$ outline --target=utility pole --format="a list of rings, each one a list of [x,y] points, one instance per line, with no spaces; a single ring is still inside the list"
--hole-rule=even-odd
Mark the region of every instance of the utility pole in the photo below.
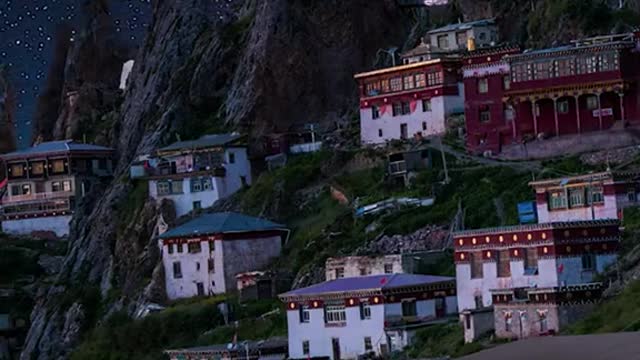
[[[448,170],[446,158],[444,150],[442,138],[438,138],[440,149],[441,154],[443,163],[444,173],[445,175],[444,184],[448,184],[450,181],[448,173]]]

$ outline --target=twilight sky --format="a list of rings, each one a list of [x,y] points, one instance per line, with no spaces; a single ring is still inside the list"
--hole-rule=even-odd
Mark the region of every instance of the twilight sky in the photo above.
[[[84,0],[0,0],[0,63],[10,66],[11,83],[16,91],[17,102],[16,120],[18,147],[30,146],[31,126],[36,104],[37,96],[45,84],[49,63],[53,54],[54,43],[53,38],[57,26],[66,22],[77,30],[82,20],[81,8]],[[150,19],[151,0],[110,0],[111,10],[117,31],[125,33],[131,42],[140,42]]]

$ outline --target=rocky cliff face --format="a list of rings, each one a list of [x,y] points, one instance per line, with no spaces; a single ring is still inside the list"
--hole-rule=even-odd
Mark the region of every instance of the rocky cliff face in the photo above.
[[[139,50],[122,106],[107,115],[113,121],[104,142],[114,145],[118,163],[115,181],[83,202],[72,223],[69,252],[55,286],[42,290],[32,317],[33,323],[22,355],[22,359],[58,359],[68,357],[83,331],[95,321],[95,291],[104,299],[116,288],[122,295],[108,304],[108,310],[123,308],[133,313],[144,302],[161,300],[162,269],[158,267],[158,253],[153,234],[158,215],[155,204],[147,200],[146,188],[140,184],[134,185],[126,180],[127,166],[136,155],[146,153],[173,140],[176,133],[189,137],[224,127],[245,130],[255,138],[270,131],[281,131],[312,121],[330,126],[343,117],[357,101],[352,74],[370,67],[378,48],[402,43],[411,23],[393,0],[369,1],[364,0],[311,2],[234,0],[221,2],[202,0],[156,1],[151,28],[143,47]],[[83,96],[83,84],[90,83],[88,91],[104,88],[113,89],[116,69],[106,66],[127,59],[108,51],[93,61],[106,61],[105,75],[91,72],[91,64],[86,63],[91,47],[73,44],[65,59],[62,99],[70,91],[79,91],[75,103],[61,102],[56,120],[39,129],[40,138],[59,138],[82,135],[77,130],[86,122],[76,109],[86,106],[95,111],[97,120],[103,118],[105,109],[90,96]],[[93,41],[94,45],[109,42]]]
[[[8,74],[6,69],[0,64],[0,153],[4,153],[15,149],[15,134],[14,119],[13,119],[15,108],[15,95],[8,81]],[[1,178],[4,175],[0,175]]]

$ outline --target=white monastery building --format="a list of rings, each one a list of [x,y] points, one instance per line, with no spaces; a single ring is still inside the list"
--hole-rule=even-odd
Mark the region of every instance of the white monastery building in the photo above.
[[[616,172],[609,171],[575,176],[530,182],[536,193],[536,205],[538,217],[540,223],[605,219],[622,219],[622,211],[625,207],[638,205],[638,194],[640,190],[640,174],[629,172]]]
[[[391,351],[400,350],[411,343],[416,329],[439,321],[448,316],[456,316],[457,310],[454,279],[450,277],[404,274],[387,274],[350,278],[343,278],[296,290],[280,295],[280,299],[286,303],[289,344],[289,355],[291,359],[326,358],[333,360],[357,358],[362,355],[385,355]]]
[[[218,135],[206,135],[196,140],[178,142],[158,150],[155,157],[143,161],[132,168],[132,177],[146,177],[149,181],[149,195],[156,200],[168,199],[174,202],[176,210],[176,215],[180,217],[193,211],[212,206],[218,200],[223,199],[233,194],[242,188],[251,184],[251,168],[247,153],[247,148],[241,135],[233,134],[222,134]]]
[[[79,143],[69,140],[42,143],[33,147],[2,155],[0,157],[6,168],[5,181],[0,184],[0,219],[3,233],[30,235],[36,233],[45,233],[63,237],[69,235],[69,224],[77,205],[84,196],[91,191],[94,184],[102,178],[112,176],[112,149],[95,145]]]
[[[289,230],[282,225],[265,220],[236,213],[220,213],[204,214],[184,224],[166,232],[159,237],[159,244],[162,250],[162,260],[164,265],[167,296],[171,300],[190,297],[220,294],[236,290],[236,274],[262,269],[269,265],[272,260],[279,256],[283,245],[287,241]]]
[[[454,234],[457,292],[458,302],[465,327],[465,340],[472,341],[485,330],[495,328],[496,336],[506,338],[519,338],[556,333],[564,326],[574,321],[585,312],[584,308],[592,305],[599,300],[602,286],[598,281],[598,275],[603,273],[607,267],[616,262],[620,238],[619,222],[615,220],[598,220],[594,221],[548,223],[463,231]],[[475,319],[476,315],[486,319],[486,310],[493,306],[493,324],[482,324]]]

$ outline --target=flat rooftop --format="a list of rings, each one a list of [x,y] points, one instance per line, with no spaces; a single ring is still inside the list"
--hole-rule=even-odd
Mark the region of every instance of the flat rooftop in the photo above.
[[[515,359],[522,360],[567,360],[571,359],[588,360],[611,360],[640,359],[640,332],[629,332],[625,333],[597,334],[591,335],[569,336],[539,337],[516,341],[460,358],[462,360],[511,360]]]

